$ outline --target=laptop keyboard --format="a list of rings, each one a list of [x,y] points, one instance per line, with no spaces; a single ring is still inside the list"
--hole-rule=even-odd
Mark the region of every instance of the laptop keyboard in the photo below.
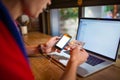
[[[105,61],[98,58],[91,55],[89,55],[88,60],[85,62],[87,63],[93,66],[94,66],[103,62]]]
[[[101,63],[105,61],[106,60],[103,60],[91,55],[89,55],[88,60],[85,62],[91,65],[92,66],[94,66]],[[69,51],[63,51],[68,54],[69,54]]]

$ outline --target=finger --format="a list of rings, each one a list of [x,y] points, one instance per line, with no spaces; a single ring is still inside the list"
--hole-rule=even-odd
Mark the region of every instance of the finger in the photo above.
[[[57,49],[55,49],[55,53],[56,52],[60,53],[61,51]]]
[[[56,39],[57,40],[59,40],[61,38],[57,36]]]
[[[81,48],[80,51],[85,52],[87,53],[85,49],[83,48]]]
[[[55,36],[51,38],[54,40],[59,40],[60,38],[61,37]]]
[[[68,50],[70,50],[70,48],[71,47],[67,46],[63,49]]]

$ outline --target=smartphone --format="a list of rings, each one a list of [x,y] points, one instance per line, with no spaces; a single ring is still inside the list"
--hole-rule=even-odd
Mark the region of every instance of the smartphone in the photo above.
[[[55,47],[60,50],[64,49],[64,48],[71,39],[72,38],[69,34],[66,34],[62,35],[62,36],[59,41],[55,44]]]

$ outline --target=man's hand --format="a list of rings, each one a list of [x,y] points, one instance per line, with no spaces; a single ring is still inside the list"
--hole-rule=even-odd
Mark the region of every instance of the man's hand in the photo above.
[[[70,51],[70,58],[69,62],[77,66],[78,66],[86,61],[87,61],[88,55],[88,54],[84,49],[80,49],[77,45],[77,47]]]
[[[54,37],[50,38],[45,44],[41,45],[41,48],[44,53],[49,53],[53,51],[55,51],[55,50],[54,46],[56,42],[61,38],[57,36]]]

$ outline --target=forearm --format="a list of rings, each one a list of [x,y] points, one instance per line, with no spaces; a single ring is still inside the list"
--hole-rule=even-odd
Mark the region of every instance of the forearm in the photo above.
[[[60,80],[76,80],[76,76],[77,66],[72,63],[68,62],[66,69],[62,76]]]
[[[30,46],[25,46],[26,50],[28,55],[37,53],[38,51],[38,45],[32,45]]]

